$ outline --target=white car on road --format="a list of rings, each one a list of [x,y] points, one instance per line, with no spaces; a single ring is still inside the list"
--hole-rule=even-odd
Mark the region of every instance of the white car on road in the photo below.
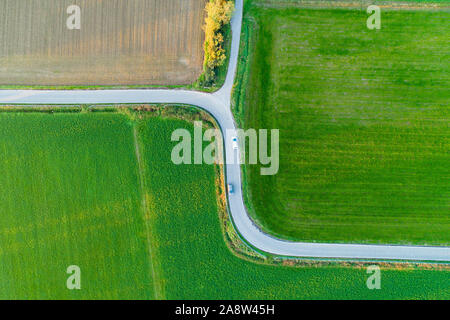
[[[237,137],[235,136],[233,137],[232,138],[232,146],[234,150],[238,150],[239,146]]]

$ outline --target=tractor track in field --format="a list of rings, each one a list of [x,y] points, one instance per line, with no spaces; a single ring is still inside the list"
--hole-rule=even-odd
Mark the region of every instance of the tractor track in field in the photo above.
[[[149,266],[151,270],[153,285],[154,298],[158,300],[163,299],[164,295],[160,280],[159,272],[156,272],[154,248],[152,247],[151,234],[151,230],[149,222],[150,214],[148,206],[147,191],[145,180],[145,167],[142,159],[137,130],[135,123],[133,129],[133,138],[138,169],[139,182],[141,197],[141,202],[142,217],[144,221],[145,231],[145,236],[147,244],[147,248],[149,256]]]

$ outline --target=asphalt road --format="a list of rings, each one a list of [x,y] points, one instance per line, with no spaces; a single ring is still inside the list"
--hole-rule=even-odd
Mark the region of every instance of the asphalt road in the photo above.
[[[132,103],[178,103],[194,105],[203,108],[212,114],[218,122],[224,135],[227,129],[229,134],[225,139],[225,149],[227,156],[237,151],[232,149],[231,138],[236,127],[230,107],[231,94],[237,65],[240,41],[243,7],[243,0],[236,0],[236,10],[232,20],[232,31],[233,37],[229,68],[224,86],[218,92],[211,94],[182,90],[149,89],[139,90],[0,90],[0,104],[60,104],[112,104],[119,103],[123,104]],[[348,244],[294,242],[277,239],[264,233],[255,225],[247,213],[243,200],[240,165],[236,164],[225,164],[227,182],[234,185],[235,193],[229,196],[229,209],[235,226],[241,236],[250,244],[263,251],[279,255],[295,257],[338,258],[396,260],[437,261],[450,262],[450,247],[407,246],[401,245],[370,245]]]

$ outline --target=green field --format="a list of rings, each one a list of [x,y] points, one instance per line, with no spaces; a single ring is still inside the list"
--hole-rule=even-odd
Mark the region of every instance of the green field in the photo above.
[[[194,126],[182,120],[155,118],[133,120],[124,114],[96,112],[82,114],[0,113],[0,200],[0,299],[133,299],[172,298],[176,299],[267,298],[305,299],[346,298],[423,298],[450,299],[448,271],[426,270],[383,270],[382,275],[382,290],[367,290],[365,270],[338,267],[302,268],[261,265],[243,260],[233,255],[224,242],[218,217],[215,186],[215,169],[211,166],[175,166],[170,161],[172,130],[180,127],[192,130]],[[81,269],[81,290],[69,291],[66,287],[66,267],[77,264]]]
[[[74,298],[153,298],[148,250],[144,241],[145,235],[138,185],[138,173],[133,143],[133,128],[126,117],[115,114],[56,114],[52,116],[44,114],[1,114],[0,115],[0,171],[0,212],[1,216],[0,233],[0,299],[19,298],[27,299]],[[70,291],[66,289],[67,269],[71,265],[80,265],[82,273],[82,291]]]
[[[289,239],[317,241],[444,245],[450,245],[450,140],[449,115],[450,73],[448,31],[450,27],[450,11],[382,11],[382,30],[367,30],[366,25],[367,13],[357,10],[325,10],[269,8],[255,5],[259,1],[247,1],[241,55],[249,58],[240,61],[235,113],[244,128],[280,128],[280,170],[277,176],[260,176],[258,166],[245,167],[247,179],[248,205],[253,216],[267,232]]]

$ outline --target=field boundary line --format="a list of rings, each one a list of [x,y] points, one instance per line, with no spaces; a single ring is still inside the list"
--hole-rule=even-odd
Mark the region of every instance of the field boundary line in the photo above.
[[[149,209],[147,203],[147,190],[145,180],[145,167],[142,159],[137,128],[137,124],[133,124],[133,138],[137,163],[138,167],[139,183],[141,195],[141,209],[146,231],[147,248],[149,256],[149,265],[151,270],[153,282],[154,298],[158,300],[163,299],[163,290],[160,281],[159,272],[156,271],[155,262],[155,256],[153,248],[151,242],[151,233],[150,226],[148,221]]]

